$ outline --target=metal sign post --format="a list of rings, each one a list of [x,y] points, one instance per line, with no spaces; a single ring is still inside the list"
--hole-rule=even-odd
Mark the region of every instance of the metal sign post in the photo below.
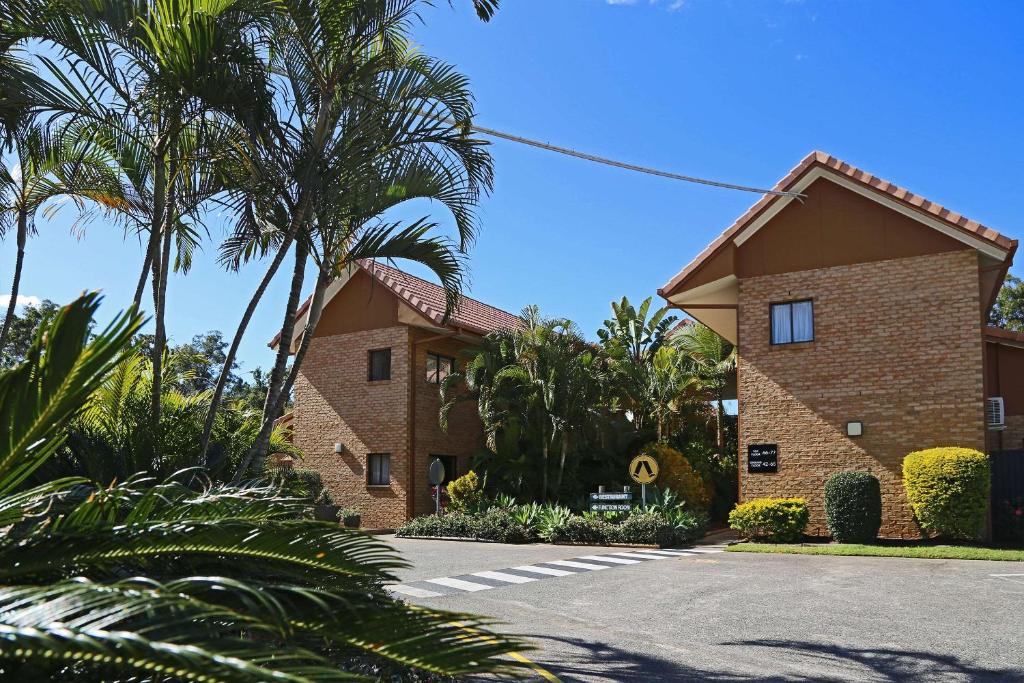
[[[440,502],[441,484],[444,480],[445,476],[445,469],[443,464],[440,459],[435,459],[430,465],[428,472],[428,480],[431,485],[435,487],[435,514],[440,515]]]

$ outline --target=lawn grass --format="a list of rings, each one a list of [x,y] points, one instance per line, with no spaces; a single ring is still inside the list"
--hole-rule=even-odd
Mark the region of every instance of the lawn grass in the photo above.
[[[1024,549],[1007,549],[967,546],[931,545],[905,545],[823,544],[778,544],[745,542],[727,547],[729,552],[739,552],[846,556],[906,557],[910,558],[1017,561],[1024,561]]]

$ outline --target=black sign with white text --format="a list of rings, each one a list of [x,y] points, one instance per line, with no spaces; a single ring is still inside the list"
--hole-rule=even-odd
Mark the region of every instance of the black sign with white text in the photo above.
[[[748,447],[748,473],[776,473],[778,470],[778,448],[777,444],[750,444]]]

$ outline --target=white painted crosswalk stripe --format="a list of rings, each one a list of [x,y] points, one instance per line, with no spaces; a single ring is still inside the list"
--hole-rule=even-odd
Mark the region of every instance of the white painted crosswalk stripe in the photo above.
[[[493,586],[447,577],[442,577],[433,579],[427,579],[426,582],[454,588],[468,592],[472,592],[486,590],[493,588]]]
[[[657,560],[668,559],[668,557],[663,555],[657,555],[638,552],[621,552],[611,554],[613,555],[632,559],[651,560]]]
[[[392,585],[387,587],[390,592],[422,598],[433,597],[437,597],[441,595],[441,593],[406,585]]]
[[[498,571],[484,571],[471,574],[474,576],[508,583],[519,584],[532,582],[538,580],[537,578],[519,576]]]
[[[572,572],[547,567],[531,566],[519,566],[511,568],[515,570],[557,577],[569,576],[575,574]]]
[[[639,564],[642,560],[632,559],[627,559],[620,557],[613,557],[609,555],[590,555],[586,556],[583,556],[579,559],[613,563],[614,564]]]
[[[551,561],[546,561],[545,564],[551,564],[575,568],[591,570],[601,570],[610,568],[606,565],[600,565],[589,563],[578,562],[567,560],[553,560]]]

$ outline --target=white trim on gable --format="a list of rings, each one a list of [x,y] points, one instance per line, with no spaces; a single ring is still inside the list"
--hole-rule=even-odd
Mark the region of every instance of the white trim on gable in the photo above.
[[[869,188],[827,167],[818,166],[808,172],[786,191],[803,192],[816,180],[823,178],[885,206],[924,225],[932,228],[998,261],[1003,261],[1008,252],[978,237],[974,237],[948,224],[908,207],[896,200]],[[788,196],[778,198],[770,207],[737,234],[733,239],[734,245],[739,246],[749,239],[795,198]]]

